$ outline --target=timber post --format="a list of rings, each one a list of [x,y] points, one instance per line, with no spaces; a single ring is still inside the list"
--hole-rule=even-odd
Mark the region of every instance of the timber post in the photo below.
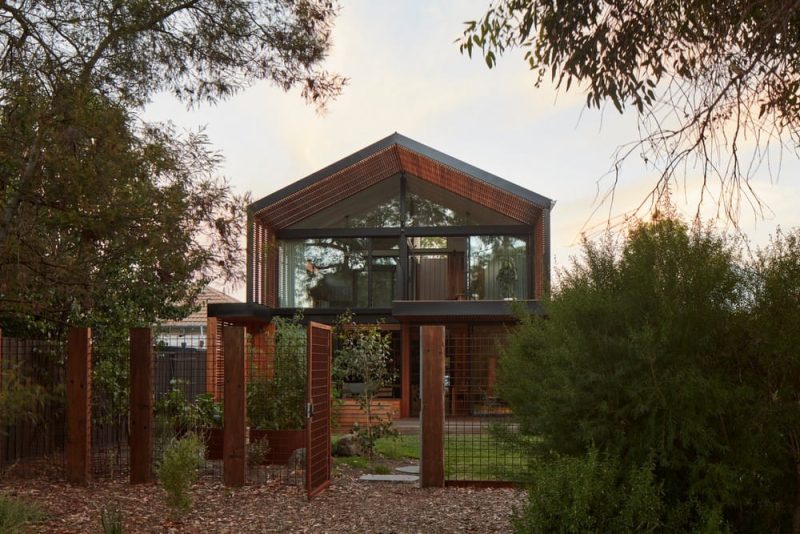
[[[67,412],[65,453],[66,473],[69,482],[82,485],[88,484],[91,476],[91,382],[92,362],[91,329],[83,327],[74,327],[69,329],[67,349],[66,380]]]
[[[445,326],[421,326],[420,330],[421,408],[421,434],[420,487],[443,487],[445,483],[444,460],[444,422],[445,404],[444,400],[445,360]]]
[[[130,328],[130,335],[130,454],[130,484],[147,483],[152,481],[153,450],[154,440],[154,389],[153,382],[154,372],[153,333],[152,328]]]
[[[245,328],[238,326],[223,326],[224,375],[224,395],[223,464],[223,478],[226,486],[239,487],[245,485],[247,464],[246,453],[246,395],[245,372]]]

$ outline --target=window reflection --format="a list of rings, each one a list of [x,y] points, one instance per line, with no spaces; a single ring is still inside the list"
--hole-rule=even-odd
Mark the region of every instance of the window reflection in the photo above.
[[[477,300],[522,299],[527,298],[528,286],[527,248],[525,240],[511,236],[470,236],[469,241],[469,290],[471,298]]]
[[[328,308],[368,307],[368,283],[366,239],[350,238],[344,239],[326,238],[322,239],[290,240],[282,241],[279,248],[280,262],[279,305],[283,307]]]

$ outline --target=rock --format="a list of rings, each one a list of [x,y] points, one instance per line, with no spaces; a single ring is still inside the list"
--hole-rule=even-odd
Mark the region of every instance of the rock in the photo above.
[[[343,436],[337,441],[333,451],[334,456],[348,457],[361,455],[363,452],[362,448],[356,436],[352,434],[348,434]]]
[[[288,466],[293,469],[304,469],[306,461],[306,448],[300,448],[294,450],[291,454],[287,463]]]

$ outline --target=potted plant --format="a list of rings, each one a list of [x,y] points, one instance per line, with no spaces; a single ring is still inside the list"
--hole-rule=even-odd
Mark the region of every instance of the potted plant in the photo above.
[[[265,463],[286,463],[294,451],[305,447],[306,361],[306,332],[302,322],[302,315],[298,314],[291,319],[274,318],[275,332],[272,342],[274,348],[273,371],[268,377],[263,369],[257,369],[251,357],[251,379],[248,385],[248,414],[251,426],[250,435],[251,441],[267,440],[270,447],[264,458]]]

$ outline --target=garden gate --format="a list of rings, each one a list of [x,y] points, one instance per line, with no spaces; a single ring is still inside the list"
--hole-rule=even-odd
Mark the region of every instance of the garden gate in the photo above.
[[[330,486],[331,472],[331,383],[332,333],[330,326],[309,321],[307,349],[308,358],[307,375],[307,400],[306,485],[309,499],[316,496]]]

